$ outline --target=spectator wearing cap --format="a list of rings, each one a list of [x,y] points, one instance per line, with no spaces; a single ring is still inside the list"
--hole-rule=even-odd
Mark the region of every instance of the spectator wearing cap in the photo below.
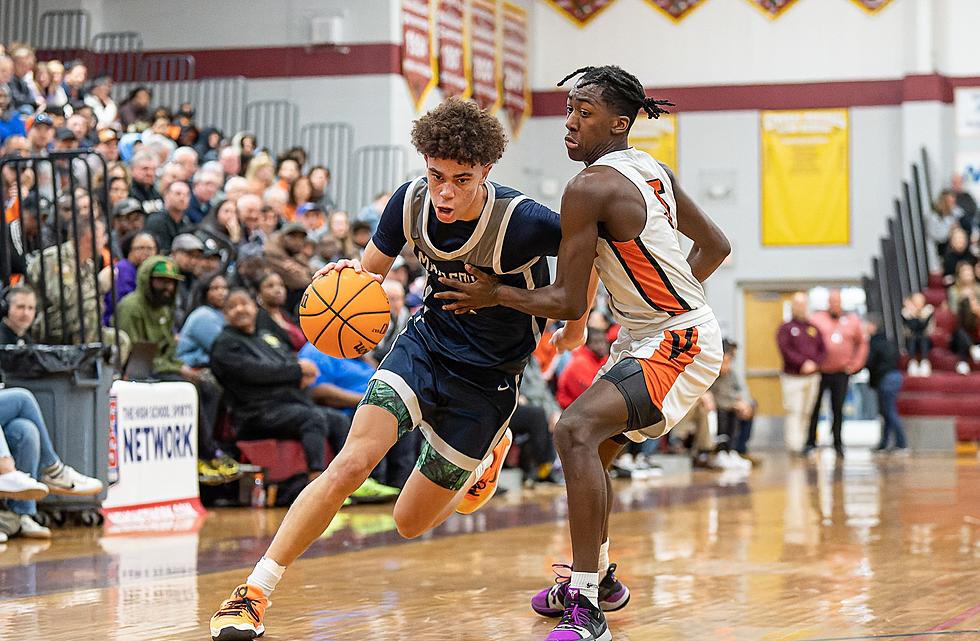
[[[169,253],[174,239],[179,235],[191,231],[192,225],[186,214],[190,197],[190,190],[186,182],[176,181],[169,185],[164,193],[164,211],[152,214],[146,219],[145,229],[155,235],[160,253]]]
[[[95,146],[95,151],[105,159],[107,163],[119,160],[118,138],[119,140],[118,132],[113,128],[109,127],[101,128],[97,131],[97,142]]]
[[[59,128],[55,130],[54,143],[54,151],[70,151],[78,148],[78,141],[73,131],[67,128]]]
[[[127,197],[113,205],[112,212],[112,238],[111,242],[114,255],[125,257],[127,253],[122,251],[121,240],[132,233],[142,231],[145,221],[145,214],[140,203],[136,200]]]
[[[113,84],[112,77],[104,74],[97,77],[93,82],[88,94],[83,103],[92,108],[98,127],[109,127],[118,121],[118,108],[111,95]]]
[[[53,121],[50,116],[45,113],[40,113],[35,116],[31,122],[28,132],[27,138],[31,145],[31,155],[40,156],[47,155],[48,149],[55,135],[55,130]]]
[[[318,243],[322,237],[330,231],[326,223],[326,213],[322,206],[317,203],[309,202],[300,206],[297,210],[298,221],[302,224],[309,238]]]
[[[306,236],[306,230],[302,223],[292,222],[286,225],[279,231],[272,234],[264,249],[264,255],[272,270],[279,274],[283,281],[287,290],[287,309],[294,309],[306,288],[312,280],[313,273],[303,252]]]
[[[211,204],[222,185],[222,176],[213,170],[202,168],[196,172],[194,176],[192,192],[188,209],[186,214],[192,223],[199,224],[211,210]]]
[[[144,261],[138,269],[136,289],[120,301],[116,313],[117,326],[128,334],[133,341],[153,343],[157,348],[157,354],[153,361],[153,376],[160,380],[192,382],[199,391],[199,459],[211,459],[215,457],[216,447],[213,435],[220,399],[220,391],[214,383],[201,376],[201,371],[186,365],[176,357],[177,342],[174,329],[174,309],[177,286],[184,278],[171,258],[160,256],[152,256]]]
[[[183,278],[177,287],[175,303],[175,328],[179,331],[182,327],[184,321],[191,310],[192,298],[192,292],[199,274],[203,273],[202,264],[205,245],[196,235],[189,233],[183,233],[175,237],[171,247],[171,256]]]
[[[0,145],[4,144],[5,141],[12,136],[26,136],[26,128],[23,116],[16,110],[11,99],[11,93],[9,87],[5,84],[0,83]]]

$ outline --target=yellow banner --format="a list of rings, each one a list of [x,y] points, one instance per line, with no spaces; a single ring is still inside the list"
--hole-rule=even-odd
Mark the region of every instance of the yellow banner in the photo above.
[[[762,162],[762,244],[770,246],[801,245],[849,245],[849,148],[848,113],[845,108],[803,111],[765,111],[761,112]]]
[[[658,119],[647,119],[645,114],[641,112],[630,131],[629,144],[634,147],[649,154],[659,161],[670,167],[676,174],[678,169],[677,164],[677,123],[676,116],[672,114],[661,115]]]

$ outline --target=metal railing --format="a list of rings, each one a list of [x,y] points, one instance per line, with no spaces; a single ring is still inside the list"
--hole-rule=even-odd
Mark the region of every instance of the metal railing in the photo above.
[[[91,18],[87,11],[83,10],[44,11],[40,16],[33,45],[36,49],[44,52],[43,59],[58,58],[65,61],[77,58],[83,58],[87,53],[87,48],[90,40]]]
[[[103,300],[108,292],[114,305],[116,301],[115,281],[110,269],[109,288],[100,287],[98,273],[114,260],[110,243],[104,243],[110,224],[107,184],[95,187],[96,177],[106,172],[106,162],[99,154],[86,150],[52,153],[46,156],[0,158],[0,193],[7,194],[13,186],[17,216],[8,223],[6,216],[0,218],[0,264],[4,286],[9,286],[13,275],[20,271],[25,281],[35,290],[38,298],[38,321],[34,327],[36,341],[48,344],[75,344],[115,342],[116,354],[120,353],[118,331],[108,333],[102,323]]]
[[[195,79],[196,61],[192,55],[162,54],[148,54],[141,57],[137,79],[143,81],[151,82],[166,81],[183,81]]]
[[[143,49],[143,41],[140,33],[131,31],[123,32],[105,32],[96,34],[90,42],[88,59],[90,75],[94,77],[103,74],[108,74],[117,82],[136,81],[138,77]]]
[[[0,0],[0,43],[8,44],[15,42],[22,42],[33,44],[36,35],[38,23],[38,5],[37,0]]]
[[[332,184],[334,201],[340,209],[348,209],[352,206],[348,202],[348,182],[344,178],[349,177],[353,144],[353,127],[347,123],[329,123],[319,122],[302,125],[298,143],[308,152],[308,166],[322,165],[330,169],[332,175],[343,178]]]
[[[243,76],[194,80],[147,82],[140,81],[115,83],[114,92],[118,103],[136,87],[145,85],[153,94],[152,106],[163,106],[174,110],[183,102],[190,102],[196,108],[196,121],[202,125],[212,125],[218,127],[229,138],[236,132],[244,128],[244,115],[247,98],[247,83]]]
[[[404,180],[407,163],[407,148],[396,145],[375,145],[358,148],[353,154],[350,173],[347,178],[349,191],[348,206],[355,210],[369,204],[379,192],[392,191]]]
[[[245,110],[245,128],[255,134],[258,146],[266,148],[274,158],[297,142],[299,111],[297,105],[288,100],[280,99],[278,100],[261,100],[248,103]]]

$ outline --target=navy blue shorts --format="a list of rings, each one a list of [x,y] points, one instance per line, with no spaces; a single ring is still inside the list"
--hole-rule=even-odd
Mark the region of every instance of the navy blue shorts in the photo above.
[[[412,428],[420,428],[429,448],[447,463],[468,473],[476,469],[501,438],[517,405],[520,376],[451,361],[430,351],[411,322],[396,340],[372,380],[382,381],[394,389],[410,412]]]

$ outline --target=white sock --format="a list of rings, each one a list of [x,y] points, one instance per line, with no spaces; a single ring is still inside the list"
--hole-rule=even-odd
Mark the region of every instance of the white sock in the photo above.
[[[598,572],[576,572],[572,572],[569,588],[573,589],[577,589],[582,595],[586,596],[593,605],[598,607],[598,583],[599,581]]]
[[[609,540],[608,539],[600,546],[599,553],[599,563],[598,568],[599,574],[604,575],[610,564],[609,559]]]
[[[287,568],[266,557],[262,557],[255,567],[253,571],[249,576],[246,583],[261,588],[267,598],[269,598],[276,587],[286,569]]]

